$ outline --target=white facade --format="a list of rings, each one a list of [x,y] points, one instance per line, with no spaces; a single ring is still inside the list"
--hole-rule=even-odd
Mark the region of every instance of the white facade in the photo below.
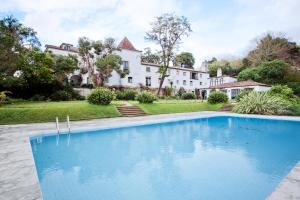
[[[129,68],[129,74],[122,78],[114,71],[112,72],[112,76],[107,79],[105,83],[106,86],[119,87],[140,88],[138,87],[144,86],[154,90],[158,88],[160,79],[159,66],[155,64],[141,62],[141,51],[133,49],[120,48],[120,50],[113,52],[122,58],[122,69]],[[168,70],[167,76],[164,81],[163,88],[167,87],[166,86],[174,88],[175,92],[181,87],[190,92],[195,92],[209,87],[209,73],[187,68],[179,67],[170,67]],[[46,45],[46,49],[51,51],[53,54],[64,55],[72,54],[78,56],[79,63],[79,67],[81,68],[85,67],[78,54],[76,50],[70,51],[70,48],[66,49],[62,45],[59,47],[51,45]],[[76,70],[74,73],[69,76],[69,78],[75,75],[80,75],[82,80],[81,84],[91,83],[88,79],[88,74],[80,74],[80,70]],[[75,48],[72,46],[73,50]]]
[[[235,82],[211,87],[207,90],[208,94],[209,95],[212,90],[220,91],[226,93],[229,99],[235,99],[238,94],[243,90],[248,90],[252,91],[263,92],[268,91],[271,87],[265,84],[263,84],[249,80],[247,81]]]

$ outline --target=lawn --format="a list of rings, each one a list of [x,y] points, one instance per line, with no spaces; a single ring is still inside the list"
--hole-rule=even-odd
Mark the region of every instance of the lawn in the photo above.
[[[209,104],[206,102],[202,102],[198,100],[161,100],[152,104],[136,104],[148,114],[158,114],[177,113],[188,112],[207,111],[216,111],[220,109],[223,105],[224,104]]]
[[[120,115],[115,106],[125,102],[120,101],[113,101],[112,104],[106,106],[100,105],[92,105],[85,101],[77,101],[55,102],[40,102],[25,101],[21,102],[17,102],[10,104],[0,106],[0,124],[20,124],[24,123],[47,122],[54,122],[57,115],[60,121],[65,121],[68,114],[71,120],[81,120],[101,118],[116,117],[120,116]],[[129,103],[137,105],[141,108],[148,114],[155,114],[176,113],[185,112],[208,111],[208,110],[215,111],[220,109],[223,104],[212,105],[204,102],[193,100],[161,100],[152,104],[140,104],[134,100]]]
[[[92,105],[85,101],[69,101],[65,102],[21,102],[5,105],[0,106],[0,124],[14,124],[23,123],[46,122],[56,121],[55,120],[56,115],[61,121],[65,120],[67,115],[69,115],[71,120],[79,120],[90,119],[111,117],[115,117],[120,116],[115,106],[118,102],[114,102],[110,105],[105,106],[97,105]]]

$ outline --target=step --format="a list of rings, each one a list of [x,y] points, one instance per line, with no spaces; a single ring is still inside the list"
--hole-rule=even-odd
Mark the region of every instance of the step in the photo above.
[[[117,106],[118,111],[123,115],[121,116],[129,117],[140,116],[144,116],[147,114],[137,106]]]

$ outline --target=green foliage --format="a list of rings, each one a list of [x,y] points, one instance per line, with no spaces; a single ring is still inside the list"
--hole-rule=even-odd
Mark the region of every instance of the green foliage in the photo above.
[[[299,102],[299,98],[295,95],[294,94],[293,90],[286,85],[273,85],[269,91],[268,89],[268,93],[273,96],[277,96],[281,98],[291,102],[293,103],[297,103]]]
[[[249,68],[245,69],[238,74],[238,80],[240,81],[252,79],[251,80],[262,82],[268,84],[282,84],[287,82],[287,80],[291,80],[291,76],[295,76],[290,73],[291,68],[289,64],[281,60],[272,60],[274,61],[270,61],[264,62],[260,65],[255,68]],[[299,72],[294,72],[297,73]]]
[[[241,91],[240,91],[238,95],[237,95],[235,100],[238,102],[242,99],[240,98],[242,98],[252,92],[249,90],[245,90],[245,89]]]
[[[299,82],[288,82],[287,85],[295,92],[293,93],[299,97],[300,95],[300,79]]]
[[[52,55],[54,61],[54,65],[51,67],[56,77],[62,82],[65,78],[67,74],[71,73],[75,70],[78,69],[78,61],[76,56],[74,55],[69,54],[68,56],[59,55],[55,55],[51,54],[51,57]]]
[[[112,73],[114,69],[121,77],[123,77],[130,72],[127,71],[125,72],[121,70],[121,65],[120,67],[121,61],[121,56],[111,54],[104,57],[98,58],[97,59],[95,63],[96,66],[99,73],[99,77],[101,78],[101,82],[100,85],[104,85],[105,79],[111,77],[111,73]]]
[[[281,98],[276,96],[273,96],[266,92],[256,92],[254,91],[244,96],[236,105],[233,109],[234,112],[245,114],[255,114],[272,115],[276,114],[280,115],[285,114],[291,114],[291,106],[288,102]]]
[[[138,103],[145,103],[147,104],[152,103],[157,99],[156,96],[149,92],[142,92],[140,93],[136,96],[136,100],[140,102]]]
[[[262,63],[259,67],[260,68],[259,73],[260,76],[264,83],[271,84],[277,84],[284,83],[285,81],[286,76],[290,66],[289,64],[281,60],[272,60],[274,61],[270,61]]]
[[[162,56],[159,52],[157,53],[152,53],[151,49],[152,48],[148,47],[146,48],[145,48],[143,52],[141,57],[141,61],[146,63],[161,64],[162,64],[161,56]]]
[[[186,100],[192,99],[196,99],[196,95],[193,93],[184,93],[183,95],[182,93],[181,99]]]
[[[182,87],[180,87],[177,93],[177,96],[181,97],[184,93],[186,93],[185,89]]]
[[[42,101],[46,100],[46,97],[42,95],[36,94],[34,95],[28,100],[33,101]]]
[[[71,93],[70,95],[67,91],[63,90],[59,90],[55,92],[51,95],[50,99],[51,97],[51,100],[56,101],[66,101],[71,100]]]
[[[179,45],[183,37],[188,35],[192,32],[190,24],[186,17],[182,16],[178,16],[174,14],[167,13],[155,18],[155,22],[151,23],[151,30],[146,33],[145,39],[159,45],[161,48],[161,61],[163,68],[161,75],[161,82],[157,92],[159,96],[164,80],[167,75],[166,73],[170,65],[170,61],[171,61],[175,53],[176,49]]]
[[[116,99],[121,100],[135,100],[137,93],[137,91],[133,89],[126,89],[123,91],[117,91],[116,94]]]
[[[243,68],[243,61],[239,59],[235,60],[221,60],[219,61],[215,59],[212,59],[214,60],[208,62],[209,64],[209,66],[208,67],[210,76],[217,76],[217,72],[218,68],[220,68],[222,69],[222,73],[226,75],[231,75],[229,76],[237,75]]]
[[[164,93],[166,97],[167,96],[171,96],[173,91],[173,88],[166,86],[164,91],[166,92]]]
[[[1,91],[0,94],[0,105],[5,103],[9,103],[10,101],[10,99],[7,95],[7,94],[11,94],[11,92],[7,91]]]
[[[257,68],[248,68],[243,70],[238,74],[238,78],[237,76],[238,81],[245,81],[247,80],[260,81],[261,78],[259,74],[259,69]]]
[[[188,52],[181,52],[180,54],[176,55],[175,59],[173,60],[173,64],[179,66],[177,65],[183,66],[187,68],[193,68],[194,64],[195,64],[195,60],[192,53]]]
[[[12,16],[7,16],[0,20],[0,76],[12,76],[15,71],[19,69],[20,65],[24,62],[24,55],[27,50],[26,45],[30,45],[32,47],[40,47],[40,42],[36,36],[36,32],[31,28],[27,27],[20,23],[17,19]]]
[[[110,90],[106,88],[97,88],[92,91],[92,92],[88,97],[87,99],[90,104],[96,104],[107,105],[111,103],[111,102],[114,98],[114,93]]]
[[[228,98],[226,94],[222,92],[214,91],[215,92],[211,92],[209,95],[208,99],[208,103],[212,104],[221,103],[226,103],[228,100]]]

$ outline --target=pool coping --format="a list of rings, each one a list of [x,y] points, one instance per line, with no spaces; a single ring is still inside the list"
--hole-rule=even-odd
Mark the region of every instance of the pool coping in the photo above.
[[[56,134],[55,129],[55,123],[48,123],[21,124],[15,125],[0,125],[0,200],[10,200],[21,199],[25,200],[42,199],[42,197],[30,143],[30,138],[42,135]],[[83,131],[92,131],[111,128],[117,128],[167,122],[219,116],[227,116],[253,118],[257,118],[281,120],[291,120],[300,121],[300,117],[282,116],[245,115],[232,113],[222,112],[205,111],[203,112],[183,113],[171,114],[153,115],[130,118],[131,117],[125,117],[98,119],[93,120],[75,121],[71,122],[72,133],[71,134]],[[284,199],[300,199],[300,160],[291,171],[281,182],[270,195],[267,199],[271,200]],[[65,126],[62,133],[68,133]]]

